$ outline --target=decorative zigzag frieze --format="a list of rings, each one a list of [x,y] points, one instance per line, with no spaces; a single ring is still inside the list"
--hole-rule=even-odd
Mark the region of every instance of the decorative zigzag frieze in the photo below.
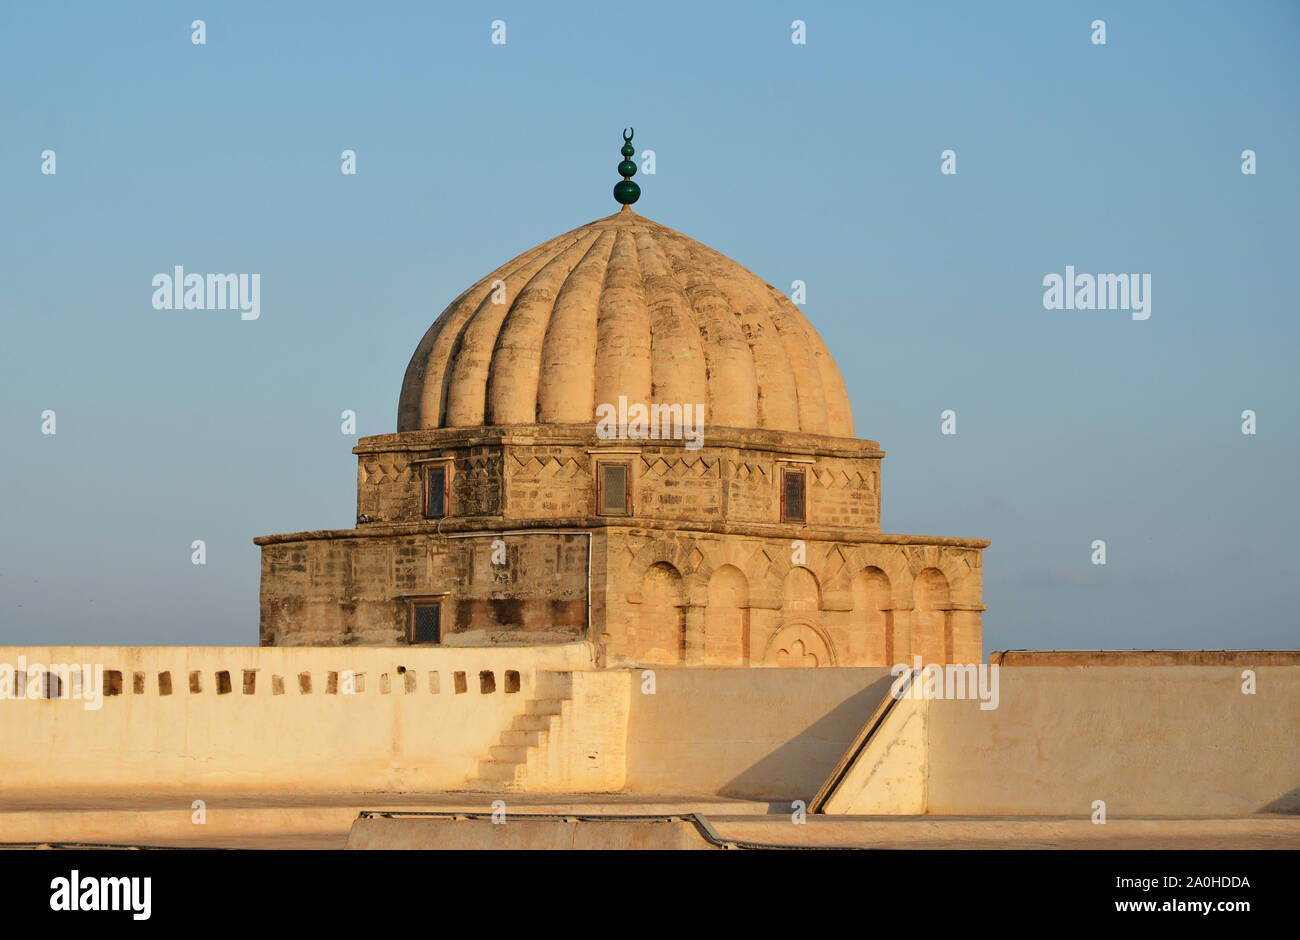
[[[870,488],[871,482],[869,473],[865,475],[856,471],[849,473],[842,470],[834,471],[824,468],[813,471],[810,475],[812,484],[824,488],[838,488],[857,489]]]
[[[641,457],[642,470],[662,477],[670,474],[676,477],[686,476],[699,478],[708,475],[716,475],[717,460],[710,461],[700,457],[690,458],[675,457],[671,458],[657,457],[651,458]]]
[[[412,471],[409,463],[377,460],[362,462],[361,467],[362,478],[360,482],[371,484],[398,483],[409,482],[412,478]]]
[[[514,463],[514,477],[519,480],[540,482],[554,480],[567,480],[587,471],[585,463],[572,457],[558,458],[553,456],[537,457],[525,457],[515,454],[511,456]]]
[[[732,462],[728,469],[728,479],[745,481],[752,477],[756,478],[761,482],[770,476],[771,469],[762,465],[739,462]]]

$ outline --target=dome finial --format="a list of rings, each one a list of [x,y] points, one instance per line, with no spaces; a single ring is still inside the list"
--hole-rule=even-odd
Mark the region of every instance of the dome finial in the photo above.
[[[624,211],[630,211],[630,205],[634,203],[639,199],[640,191],[639,185],[631,180],[637,169],[636,165],[630,158],[636,153],[632,143],[635,128],[626,128],[623,133],[624,144],[620,151],[624,158],[618,166],[618,172],[625,178],[617,183],[613,190],[614,198],[624,207]]]

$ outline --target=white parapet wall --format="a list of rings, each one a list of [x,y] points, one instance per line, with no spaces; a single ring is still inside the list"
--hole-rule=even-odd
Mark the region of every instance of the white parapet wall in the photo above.
[[[0,788],[5,794],[102,791],[165,792],[206,788],[233,791],[432,791],[464,789],[491,746],[535,693],[540,673],[591,670],[593,653],[586,643],[490,649],[323,647],[0,647],[0,748],[5,756]],[[53,683],[43,678],[50,665],[74,667],[103,675],[103,697],[65,672]],[[57,698],[29,698],[28,691],[59,693]]]
[[[1134,665],[1119,666],[1010,666],[1000,669],[1000,698],[997,709],[983,711],[972,701],[929,702],[927,789],[930,814],[1092,814],[1094,801],[1101,801],[1109,815],[1238,815],[1263,811],[1300,812],[1300,666],[1248,666]]]
[[[107,793],[249,793],[432,792],[481,788],[484,761],[519,761],[518,790],[728,796],[779,801],[810,798],[825,789],[827,813],[1079,815],[1103,801],[1108,815],[1223,815],[1300,811],[1300,665],[1164,665],[1127,654],[1128,665],[1001,665],[996,700],[905,700],[866,738],[859,733],[891,692],[890,672],[882,668],[594,670],[591,647],[581,644],[491,648],[251,647],[0,647],[0,792],[7,796]],[[69,670],[89,667],[92,683],[74,687]],[[547,733],[513,732],[522,717]]]
[[[1109,652],[1062,654],[1054,665],[1000,667],[995,708],[981,708],[978,699],[901,699],[858,748],[845,753],[841,772],[828,783],[823,811],[829,814],[1045,815],[1094,819],[1146,816],[1229,816],[1300,812],[1300,665],[1251,665],[1250,653]],[[1220,665],[1184,665],[1181,660],[1238,660]],[[1124,662],[1128,665],[1070,665],[1090,657],[1103,662]],[[1041,661],[1053,658],[1045,654],[1021,654],[1020,658]]]
[[[632,792],[713,795],[781,801],[810,800],[890,687],[889,670],[882,667],[817,668],[659,668],[634,672],[630,700],[627,751],[627,789]]]

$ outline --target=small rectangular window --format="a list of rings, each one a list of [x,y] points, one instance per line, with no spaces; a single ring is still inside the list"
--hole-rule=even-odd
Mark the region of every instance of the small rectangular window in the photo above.
[[[448,464],[432,464],[424,467],[425,479],[425,508],[424,517],[429,518],[442,518],[447,514],[448,490]]]
[[[597,486],[598,492],[598,513],[604,515],[630,515],[630,501],[629,465],[625,463],[599,462]]]
[[[414,644],[421,643],[440,643],[440,620],[441,604],[437,602],[421,602],[412,604],[410,642]]]
[[[781,518],[783,522],[797,522],[802,523],[806,521],[805,491],[805,473],[801,470],[782,469]]]

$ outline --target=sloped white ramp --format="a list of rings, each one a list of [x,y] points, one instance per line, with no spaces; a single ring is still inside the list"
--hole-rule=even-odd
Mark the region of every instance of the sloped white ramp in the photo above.
[[[850,746],[809,804],[808,812],[835,815],[923,814],[927,809],[926,793],[928,700],[900,698],[885,694]],[[909,681],[916,681],[918,674],[914,669]]]

